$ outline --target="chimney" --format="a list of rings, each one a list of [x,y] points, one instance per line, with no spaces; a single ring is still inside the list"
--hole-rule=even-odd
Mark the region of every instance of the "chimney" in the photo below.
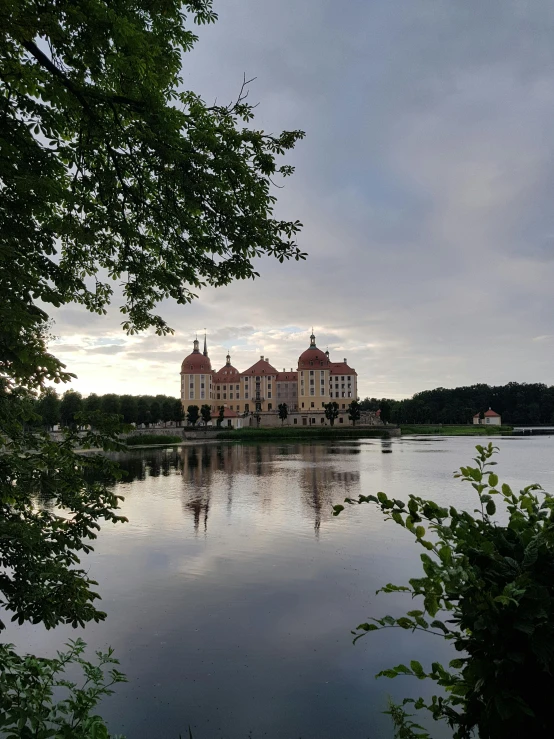
[[[347,358],[344,358],[343,360],[346,365],[347,363]]]
[[[283,368],[283,372],[286,372],[286,370],[287,369]]]
[[[269,360],[266,356],[265,361],[269,363]]]
[[[264,356],[262,355],[260,355],[260,360],[264,361],[262,360],[264,360]]]

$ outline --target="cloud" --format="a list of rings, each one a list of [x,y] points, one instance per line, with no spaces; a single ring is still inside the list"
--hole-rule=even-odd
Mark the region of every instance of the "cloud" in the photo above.
[[[276,217],[298,218],[305,224],[298,243],[309,255],[307,262],[280,264],[268,258],[259,260],[260,279],[201,291],[198,302],[182,307],[165,300],[160,310],[177,332],[172,336],[123,337],[120,316],[116,308],[103,318],[73,307],[57,311],[55,331],[65,345],[56,349],[79,378],[76,383],[81,391],[178,392],[179,362],[190,350],[194,336],[206,327],[213,366],[219,368],[230,350],[234,365],[243,370],[264,353],[276,367],[294,367],[314,325],[319,345],[341,360],[345,355],[358,372],[360,394],[401,397],[429,387],[516,380],[554,383],[554,344],[549,340],[553,313],[554,143],[551,133],[554,114],[554,6],[545,0],[529,4],[508,0],[428,3],[424,0],[351,2],[339,11],[329,0],[272,3],[267,0],[228,0],[217,8],[221,18],[215,26],[200,29],[200,43],[184,60],[184,83],[208,99],[229,100],[236,95],[243,73],[257,77],[249,96],[256,103],[256,125],[274,132],[284,128],[305,128],[308,137],[286,159],[298,169],[277,194]]]

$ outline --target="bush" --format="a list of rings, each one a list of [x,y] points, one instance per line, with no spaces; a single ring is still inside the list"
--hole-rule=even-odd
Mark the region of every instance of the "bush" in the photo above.
[[[425,550],[421,557],[424,574],[409,581],[409,586],[385,585],[383,592],[406,592],[423,600],[423,610],[412,610],[402,617],[373,618],[357,627],[354,641],[369,632],[387,628],[400,628],[437,634],[452,642],[460,657],[451,661],[448,670],[436,662],[427,670],[417,661],[385,670],[379,674],[390,678],[407,674],[418,679],[430,678],[443,688],[447,696],[434,696],[430,701],[405,699],[417,709],[428,709],[435,720],[445,720],[453,730],[454,739],[468,739],[476,734],[482,739],[511,739],[554,735],[554,715],[549,705],[554,688],[554,497],[543,493],[539,485],[530,485],[515,495],[507,484],[500,485],[497,474],[489,468],[497,463],[491,460],[496,448],[477,446],[476,467],[462,467],[456,476],[472,485],[478,497],[478,509],[473,513],[439,506],[435,502],[411,495],[407,505],[380,492],[375,496],[360,496],[358,500],[346,499],[346,503],[375,503],[386,516],[407,529]],[[396,705],[392,714],[400,736],[428,737],[426,732],[412,731]],[[495,518],[497,502],[502,505],[506,525],[500,525]],[[337,516],[345,507],[337,504],[333,511]],[[447,619],[436,619],[441,610]]]
[[[183,441],[182,437],[177,435],[147,434],[141,435],[134,435],[127,438],[123,441],[129,446],[148,445],[159,445],[179,443]]]
[[[91,713],[101,699],[113,693],[110,686],[127,680],[113,665],[119,664],[111,649],[106,653],[97,652],[98,664],[94,665],[84,660],[82,655],[86,646],[81,639],[68,642],[68,651],[64,653],[59,652],[56,659],[43,659],[32,655],[18,656],[10,644],[0,646],[0,694],[2,698],[2,706],[0,714],[0,734],[9,738],[24,737],[36,737],[42,739],[109,739],[110,735],[101,717]],[[80,667],[84,676],[83,684],[79,687],[65,677],[66,667],[76,665]],[[54,690],[57,694],[64,689],[66,696],[53,703]],[[103,672],[107,666],[108,674]]]

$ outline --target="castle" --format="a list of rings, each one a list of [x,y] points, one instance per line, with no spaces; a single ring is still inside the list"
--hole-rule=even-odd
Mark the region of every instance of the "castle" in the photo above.
[[[328,350],[324,352],[316,346],[315,336],[312,331],[309,347],[299,356],[297,369],[279,371],[263,356],[244,372],[239,372],[231,363],[231,357],[227,353],[226,364],[214,373],[208,354],[206,335],[204,339],[204,350],[200,353],[198,338],[193,341],[193,351],[183,361],[181,367],[181,400],[185,410],[190,405],[210,405],[213,417],[217,416],[220,406],[224,407],[225,425],[239,427],[245,425],[279,425],[278,405],[286,403],[289,413],[286,423],[303,425],[326,424],[324,406],[330,402],[336,402],[340,408],[337,423],[348,423],[348,406],[357,396],[357,372],[348,365],[346,357],[342,362],[331,362]]]

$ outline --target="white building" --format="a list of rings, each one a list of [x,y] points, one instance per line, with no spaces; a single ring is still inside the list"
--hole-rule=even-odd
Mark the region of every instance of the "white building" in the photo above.
[[[480,413],[475,414],[473,418],[473,425],[492,425],[501,426],[501,416],[490,408],[484,412],[484,418],[480,418]]]

